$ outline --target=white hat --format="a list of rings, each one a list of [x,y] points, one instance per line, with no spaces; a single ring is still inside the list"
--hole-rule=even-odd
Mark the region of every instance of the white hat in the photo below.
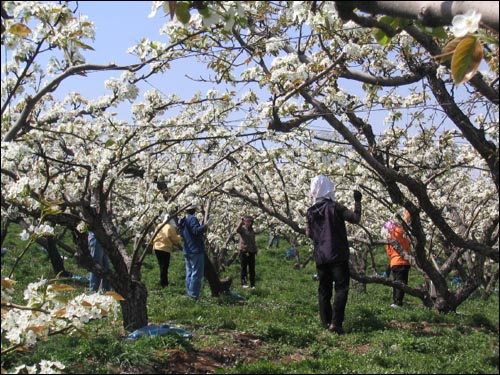
[[[193,210],[199,208],[200,205],[194,202],[193,202],[185,209],[188,210]]]
[[[313,178],[311,182],[310,191],[310,196],[317,200],[317,199],[325,197],[329,197],[334,198],[334,184],[330,179],[323,175],[320,175]]]

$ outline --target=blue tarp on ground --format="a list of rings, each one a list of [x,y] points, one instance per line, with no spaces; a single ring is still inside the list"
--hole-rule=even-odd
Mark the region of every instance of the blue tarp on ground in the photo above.
[[[165,324],[163,325],[148,325],[134,331],[127,336],[127,340],[133,340],[137,339],[141,337],[149,336],[149,337],[168,334],[171,333],[177,334],[185,338],[189,338],[193,335],[188,331],[178,327],[172,326],[174,325]]]
[[[237,299],[241,299],[241,300],[245,299],[245,297],[233,291],[230,291],[230,293],[231,297]]]

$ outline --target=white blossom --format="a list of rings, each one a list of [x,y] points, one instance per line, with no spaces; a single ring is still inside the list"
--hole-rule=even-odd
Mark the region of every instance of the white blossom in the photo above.
[[[452,26],[450,29],[453,34],[458,38],[476,32],[479,27],[479,23],[481,18],[481,14],[475,12],[477,11],[470,9],[465,14],[461,15],[457,15],[453,18],[452,22]]]

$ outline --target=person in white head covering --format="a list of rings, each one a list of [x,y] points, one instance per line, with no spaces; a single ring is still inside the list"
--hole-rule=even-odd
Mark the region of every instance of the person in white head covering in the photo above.
[[[361,218],[361,200],[362,196],[359,191],[354,190],[354,211],[350,210],[334,199],[334,184],[327,176],[320,175],[312,179],[310,189],[310,195],[314,200],[314,204],[308,208],[306,215],[306,234],[313,240],[314,248],[314,256],[319,282],[318,297],[320,317],[323,327],[337,334],[344,334],[343,323],[348,295],[350,278],[349,269],[349,247],[345,222],[359,223]],[[335,287],[335,295],[332,307],[333,283]]]
[[[311,183],[310,195],[317,201],[323,199],[329,198],[334,200],[334,185],[332,181],[325,176],[320,175],[315,177],[314,177]]]
[[[153,249],[158,261],[160,273],[160,286],[163,288],[168,286],[169,284],[168,274],[171,256],[171,251],[180,250],[182,243],[182,237],[177,233],[176,226],[177,228],[175,217],[171,217],[171,215],[167,213],[163,218],[163,222],[156,227],[155,231],[156,235],[153,240]]]

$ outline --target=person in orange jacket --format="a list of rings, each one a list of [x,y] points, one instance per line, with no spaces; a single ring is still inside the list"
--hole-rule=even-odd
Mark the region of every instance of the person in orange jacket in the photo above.
[[[408,284],[410,264],[399,252],[403,251],[411,255],[410,246],[410,242],[402,226],[393,220],[390,220],[385,223],[383,228],[387,234],[387,241],[397,241],[399,245],[399,251],[391,244],[386,244],[386,252],[390,259],[390,268],[394,281],[398,281],[406,285]],[[391,308],[399,308],[403,306],[404,292],[403,290],[397,287],[393,287],[393,304],[391,304]],[[406,210],[404,220],[409,224],[410,214]]]

